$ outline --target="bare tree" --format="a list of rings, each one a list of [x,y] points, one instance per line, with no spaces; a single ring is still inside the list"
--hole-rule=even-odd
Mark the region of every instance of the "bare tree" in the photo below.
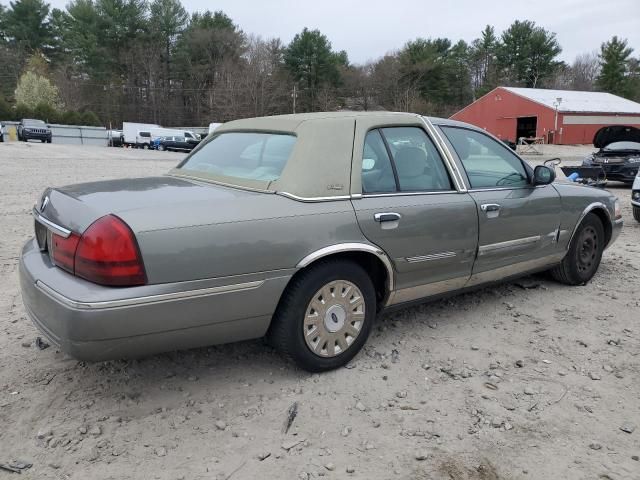
[[[571,66],[571,88],[575,90],[580,90],[589,91],[594,90],[595,86],[596,80],[600,72],[600,66],[598,54],[595,52],[578,55]]]

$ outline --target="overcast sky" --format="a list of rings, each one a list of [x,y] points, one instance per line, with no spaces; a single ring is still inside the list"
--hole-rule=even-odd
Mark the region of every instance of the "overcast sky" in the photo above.
[[[469,42],[478,37],[485,24],[492,24],[499,33],[517,19],[529,19],[555,33],[563,49],[561,59],[571,62],[577,54],[598,50],[601,43],[615,35],[629,39],[629,45],[635,49],[634,55],[640,55],[640,0],[538,0],[534,1],[512,0],[370,0],[332,0],[181,0],[188,11],[205,10],[223,10],[247,33],[257,34],[266,38],[279,37],[287,44],[303,27],[316,28],[328,36],[335,50],[346,50],[352,63],[361,63],[377,58],[390,51],[401,48],[406,41],[419,37],[447,37],[454,40],[462,39]],[[52,5],[62,9],[68,0],[51,0]]]

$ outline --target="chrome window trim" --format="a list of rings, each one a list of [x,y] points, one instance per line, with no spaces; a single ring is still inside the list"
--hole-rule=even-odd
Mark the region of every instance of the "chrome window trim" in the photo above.
[[[57,235],[67,238],[71,235],[72,231],[59,225],[58,225],[42,216],[34,206],[32,212],[34,219],[39,223],[43,225]]]
[[[304,197],[295,195],[288,192],[282,191],[277,191],[276,194],[298,201],[307,202],[321,202],[330,201],[347,200],[351,199],[351,195],[342,195],[319,197]]]
[[[474,193],[492,191],[518,190],[532,189],[545,188],[553,184],[539,185],[533,185],[529,184],[529,185],[509,187],[493,187],[479,188],[469,189],[467,193]]]
[[[445,191],[435,191],[413,192],[393,192],[383,193],[361,194],[355,194],[351,195],[351,199],[373,198],[382,197],[409,196],[429,195],[448,194],[454,194],[465,193],[454,190],[447,190]]]
[[[273,190],[270,190],[257,188],[241,185],[234,184],[211,179],[205,178],[195,175],[184,174],[179,172],[180,168],[175,168],[163,175],[172,177],[183,178],[206,184],[212,184],[219,185],[225,187],[260,193],[272,194],[277,193]]]
[[[457,253],[452,251],[447,251],[431,254],[419,256],[407,257],[404,259],[409,263],[417,263],[421,262],[439,260],[443,259],[450,258],[457,256]]]
[[[478,257],[494,253],[501,253],[506,250],[515,249],[524,246],[530,245],[538,242],[542,239],[540,235],[538,235],[516,239],[480,246],[479,245],[478,252]]]
[[[58,302],[72,309],[85,310],[97,310],[124,307],[145,305],[194,298],[198,298],[226,293],[230,293],[258,288],[264,284],[264,280],[214,287],[176,292],[161,294],[106,301],[87,302],[74,300],[62,294],[49,286],[40,280],[36,280],[35,286],[46,295]]]
[[[338,253],[349,252],[364,252],[373,254],[382,261],[387,271],[388,283],[387,287],[389,292],[393,292],[395,284],[394,281],[394,272],[392,264],[389,258],[383,250],[376,246],[369,244],[353,242],[355,243],[344,243],[327,246],[313,252],[307,255],[297,263],[296,268],[303,268],[309,265],[315,261],[327,256]]]
[[[422,122],[425,126],[429,134],[435,141],[436,146],[440,153],[449,172],[455,183],[456,190],[460,192],[468,192],[463,178],[449,149],[444,140],[438,131],[433,125],[428,118],[418,115]]]

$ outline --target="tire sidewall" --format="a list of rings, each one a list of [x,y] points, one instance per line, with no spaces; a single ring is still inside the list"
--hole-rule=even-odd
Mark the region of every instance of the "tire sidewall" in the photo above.
[[[585,284],[590,281],[597,272],[599,267],[604,249],[605,239],[605,234],[603,225],[599,218],[594,214],[590,213],[584,218],[575,234],[574,240],[570,248],[569,255],[571,260],[570,267],[572,276],[581,282]],[[595,229],[597,236],[598,247],[594,263],[595,265],[591,271],[581,272],[578,268],[580,247],[579,242],[583,230],[590,226]]]
[[[292,302],[289,318],[286,318],[289,342],[288,352],[300,366],[308,371],[319,372],[337,368],[349,362],[360,350],[367,340],[376,317],[376,302],[375,291],[371,280],[367,273],[356,263],[346,262],[330,262],[316,266],[305,275],[301,286]],[[337,280],[346,280],[356,285],[360,290],[364,298],[365,306],[365,318],[361,331],[355,340],[346,351],[334,357],[321,357],[312,352],[307,345],[304,337],[303,323],[308,305],[312,298],[325,284]]]

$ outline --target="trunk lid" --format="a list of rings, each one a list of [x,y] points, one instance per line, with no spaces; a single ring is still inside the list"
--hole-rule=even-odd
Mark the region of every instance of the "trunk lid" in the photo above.
[[[123,219],[134,232],[171,228],[177,228],[202,223],[228,215],[231,206],[238,206],[249,199],[262,194],[227,187],[168,176],[151,177],[111,180],[77,184],[46,190],[36,207],[37,211],[50,221],[80,234],[96,220],[104,215],[113,214]]]

